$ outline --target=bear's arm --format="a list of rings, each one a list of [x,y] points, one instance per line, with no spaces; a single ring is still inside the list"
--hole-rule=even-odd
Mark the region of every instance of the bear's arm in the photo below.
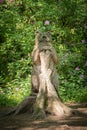
[[[37,48],[35,48],[32,53],[32,58],[34,63],[37,64],[38,63],[40,58],[39,57],[39,49]]]
[[[52,57],[55,64],[59,63],[58,62],[58,57],[57,53],[53,47],[51,49],[52,53]]]

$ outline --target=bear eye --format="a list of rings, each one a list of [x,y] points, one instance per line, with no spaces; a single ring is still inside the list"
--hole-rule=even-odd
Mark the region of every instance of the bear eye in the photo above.
[[[47,33],[50,37],[52,35],[50,31],[47,32]]]
[[[40,34],[40,32],[39,31],[35,31],[35,34]]]

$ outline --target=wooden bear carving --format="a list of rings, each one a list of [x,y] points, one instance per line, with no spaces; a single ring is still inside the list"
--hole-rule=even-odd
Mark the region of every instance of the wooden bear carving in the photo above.
[[[40,52],[45,51],[43,52],[50,51],[51,55],[51,61],[49,65],[49,67],[52,71],[51,77],[51,81],[54,86],[56,90],[56,92],[59,84],[58,76],[55,65],[56,64],[58,63],[58,57],[56,52],[51,43],[51,33],[49,32],[42,33],[40,32],[36,32],[35,37],[35,44],[32,54],[33,63],[33,67],[31,76],[32,90],[32,91],[37,93],[39,90],[40,83],[39,76],[41,73],[41,63],[40,56]]]

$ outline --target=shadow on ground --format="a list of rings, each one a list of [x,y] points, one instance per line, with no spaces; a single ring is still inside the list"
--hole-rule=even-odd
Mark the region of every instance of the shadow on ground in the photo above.
[[[71,104],[73,105],[67,104],[73,108],[75,108],[80,111],[79,115],[70,117],[63,119],[58,119],[58,117],[56,116],[48,116],[46,119],[42,120],[32,120],[31,118],[31,114],[28,113],[15,116],[11,116],[0,118],[0,130],[87,130],[87,104]],[[0,110],[1,114],[3,111],[3,113],[9,109],[10,108],[1,108]]]

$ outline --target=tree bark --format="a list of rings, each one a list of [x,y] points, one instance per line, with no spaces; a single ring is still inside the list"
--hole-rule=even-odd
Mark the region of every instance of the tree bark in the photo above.
[[[50,51],[47,50],[45,53],[44,51],[40,53],[41,65],[41,74],[39,75],[40,79],[40,83],[39,92],[37,96],[36,103],[36,109],[37,109],[45,113],[47,112],[51,114],[56,115],[60,117],[62,117],[62,116],[71,114],[72,112],[71,108],[70,108],[63,104],[58,96],[57,92],[54,87],[51,81],[51,77],[52,71],[50,68],[50,64],[52,59],[51,60],[51,55]]]

